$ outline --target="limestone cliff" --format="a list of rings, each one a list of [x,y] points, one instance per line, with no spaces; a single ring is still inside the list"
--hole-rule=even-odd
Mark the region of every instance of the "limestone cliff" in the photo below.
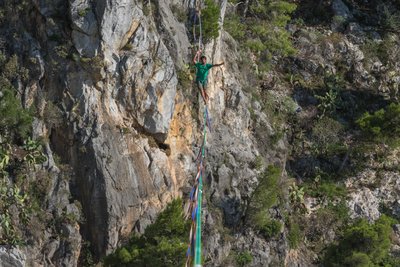
[[[33,138],[43,140],[46,161],[36,166],[38,170],[32,171],[32,182],[39,181],[39,170],[50,177],[43,208],[49,217],[38,219],[41,228],[36,230],[37,236],[27,235],[27,244],[19,246],[0,246],[0,266],[83,266],[81,254],[90,249],[96,262],[125,243],[133,231],[141,234],[171,200],[179,196],[186,198],[196,170],[195,160],[200,144],[203,103],[192,83],[193,75],[189,68],[194,50],[188,17],[195,7],[196,0],[151,1],[129,0],[108,1],[74,0],[65,1],[19,0],[16,13],[10,7],[14,1],[6,0],[0,7],[5,10],[0,17],[0,48],[5,55],[18,55],[18,63],[29,71],[28,79],[14,81],[24,108],[35,107],[35,119],[33,123]],[[289,196],[289,182],[306,180],[328,164],[323,159],[311,157],[305,140],[301,145],[293,142],[298,133],[308,131],[306,123],[317,119],[318,98],[303,89],[326,73],[339,73],[345,67],[351,85],[360,88],[369,88],[378,84],[380,97],[398,97],[399,66],[385,66],[378,60],[365,62],[365,56],[360,47],[367,30],[353,21],[345,25],[343,21],[336,21],[321,31],[311,26],[289,24],[287,29],[292,35],[297,51],[296,57],[272,58],[276,67],[266,72],[257,83],[252,80],[258,70],[254,60],[248,59],[249,73],[242,73],[243,59],[237,43],[224,28],[224,19],[239,7],[230,1],[219,0],[219,37],[205,42],[205,53],[212,63],[225,62],[225,66],[211,69],[209,77],[210,112],[212,120],[212,131],[208,136],[205,211],[204,255],[207,266],[230,266],[235,264],[231,253],[239,251],[250,251],[253,257],[250,266],[313,266],[319,254],[302,241],[298,248],[291,247],[289,214],[296,209]],[[374,171],[376,162],[372,160],[355,175],[346,176],[346,186],[350,193],[346,203],[352,218],[365,217],[373,221],[380,217],[379,204],[385,204],[394,215],[399,216],[398,150],[392,150],[387,163],[394,167],[389,171]],[[247,213],[263,173],[269,165],[279,166],[280,170],[279,181],[281,205],[271,207],[268,211],[270,218],[279,222],[278,235],[270,239],[247,224]],[[307,193],[303,202],[305,222],[311,223],[319,208],[327,206],[328,200]],[[329,1],[329,10],[347,21],[362,16],[340,1]],[[326,160],[338,170],[352,168],[348,152]],[[270,109],[250,91],[251,87],[269,97]],[[296,121],[274,119],[274,112],[287,114]],[[322,244],[334,240],[335,234],[323,233]],[[311,233],[303,238],[314,242]],[[72,221],[70,214],[81,219]],[[349,148],[354,143],[349,136]]]

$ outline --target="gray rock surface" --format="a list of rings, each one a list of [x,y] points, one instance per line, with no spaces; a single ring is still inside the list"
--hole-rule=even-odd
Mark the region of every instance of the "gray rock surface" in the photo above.
[[[72,22],[72,35],[71,33],[72,40],[76,48],[81,55],[87,57],[93,57],[97,55],[100,43],[99,32],[96,16],[92,9],[92,6],[89,0],[69,0],[69,7],[70,15]]]
[[[2,267],[24,267],[26,264],[26,255],[21,251],[17,248],[7,248],[3,246],[0,246],[0,263]]]
[[[187,12],[195,7],[195,0],[177,1],[149,1],[127,0],[117,1],[97,0],[46,1],[35,0],[32,15],[37,23],[37,32],[23,34],[22,42],[14,44],[16,52],[22,53],[27,46],[27,57],[35,59],[29,70],[33,82],[24,88],[24,106],[28,107],[38,101],[39,119],[34,120],[34,138],[44,138],[47,161],[41,166],[50,176],[47,212],[62,221],[55,229],[47,228],[32,246],[28,246],[25,250],[0,248],[0,260],[11,266],[33,265],[36,260],[38,266],[77,266],[83,240],[90,240],[95,257],[100,258],[124,243],[133,231],[142,233],[171,199],[183,195],[184,188],[191,186],[195,168],[194,157],[200,145],[203,104],[198,99],[198,91],[188,89],[178,90],[178,80],[184,79],[186,65],[191,61],[190,38],[184,23],[180,22],[172,9],[178,7]],[[275,239],[267,240],[252,229],[240,229],[248,202],[258,184],[258,178],[263,168],[270,164],[280,165],[284,170],[288,151],[284,128],[282,136],[273,146],[268,141],[278,133],[260,100],[256,100],[243,89],[248,88],[247,77],[242,78],[238,65],[241,58],[234,40],[221,29],[219,37],[205,44],[205,53],[213,64],[225,61],[226,65],[210,70],[208,92],[210,96],[209,110],[213,129],[207,133],[207,157],[204,242],[205,254],[211,266],[233,266],[232,253],[249,250],[254,260],[250,266],[311,266],[318,256],[303,246],[295,250],[289,248],[286,228]],[[350,23],[344,36],[326,29],[293,29],[298,53],[292,67],[293,75],[299,75],[308,83],[314,75],[341,74],[340,66],[350,68],[351,79],[358,88],[376,88],[385,93],[397,92],[400,79],[396,68],[391,68],[378,59],[369,62],[361,47],[366,29],[355,23]],[[346,184],[351,193],[347,203],[353,218],[364,217],[372,221],[379,217],[381,203],[388,205],[393,215],[400,216],[399,177],[396,171],[387,171],[378,175],[373,170],[366,170],[358,176],[350,178]],[[50,126],[44,119],[46,103],[39,102],[44,96],[55,104],[62,115],[59,123]],[[343,26],[342,22],[353,19],[352,11],[340,0],[333,0],[332,8],[339,21],[334,31]],[[287,88],[272,90],[278,74],[271,71],[262,90],[271,90],[272,102],[286,96]],[[306,198],[306,207],[311,214],[323,205],[313,198]],[[393,154],[383,167],[394,169],[399,163],[399,154]],[[227,0],[220,0],[220,25],[229,9]],[[259,171],[253,167],[256,157],[263,157],[263,167]],[[277,208],[270,212],[283,223],[281,211]],[[306,102],[316,106],[319,100],[310,96]],[[69,20],[64,21],[56,14],[69,14]],[[53,52],[61,47],[65,54],[61,56]],[[65,162],[72,168],[71,173],[65,173]],[[67,36],[73,40],[52,40]],[[258,75],[258,71],[253,64],[252,69]],[[335,235],[328,232],[333,241]],[[81,223],[82,214],[86,221]],[[380,75],[379,85],[375,86]]]
[[[396,172],[389,172],[378,173],[372,170],[366,170],[355,177],[351,178],[346,181],[346,185],[352,192],[348,201],[348,204],[352,217],[362,217],[372,221],[379,219],[381,206],[392,207],[390,210],[394,216],[399,216],[398,201],[400,194],[400,175]]]

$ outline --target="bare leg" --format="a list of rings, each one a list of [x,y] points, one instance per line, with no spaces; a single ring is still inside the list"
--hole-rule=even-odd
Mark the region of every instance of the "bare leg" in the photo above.
[[[207,104],[208,96],[206,93],[205,89],[204,91],[204,86],[201,82],[197,82],[197,85],[200,90],[204,103]]]
[[[207,90],[207,81],[203,84],[202,88],[204,92],[205,103],[206,102],[207,103],[209,99],[209,97],[206,90]]]
[[[204,91],[204,97],[206,102],[208,102],[209,98],[208,94],[207,94],[206,90],[202,90]]]

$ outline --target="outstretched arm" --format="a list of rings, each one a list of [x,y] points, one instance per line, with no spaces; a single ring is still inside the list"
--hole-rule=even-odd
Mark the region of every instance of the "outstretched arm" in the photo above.
[[[195,55],[193,59],[193,63],[196,64],[199,60],[199,58],[201,54],[201,50],[198,50]]]
[[[220,62],[222,63],[212,65],[212,67],[217,67],[225,64],[223,63],[225,62]]]

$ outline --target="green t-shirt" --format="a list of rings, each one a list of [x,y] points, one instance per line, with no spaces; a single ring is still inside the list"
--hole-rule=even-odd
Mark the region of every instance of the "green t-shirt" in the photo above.
[[[199,62],[198,61],[195,65],[197,69],[196,76],[196,81],[198,81],[203,82],[207,80],[207,77],[209,69],[212,68],[213,65],[211,64],[206,64],[204,65]]]

